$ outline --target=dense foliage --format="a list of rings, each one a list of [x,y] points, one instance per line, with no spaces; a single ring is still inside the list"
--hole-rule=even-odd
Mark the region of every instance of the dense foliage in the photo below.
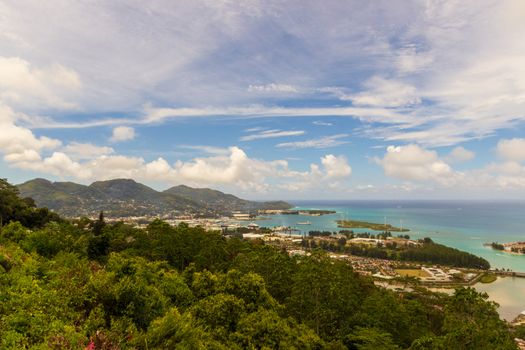
[[[159,220],[153,222],[145,229],[137,229],[121,223],[108,225],[102,214],[97,221],[51,222],[39,228],[30,229],[12,220],[0,230],[0,348],[7,349],[121,349],[409,349],[515,349],[511,332],[497,314],[496,305],[471,289],[458,289],[453,297],[421,291],[401,294],[377,287],[368,279],[357,275],[347,263],[332,260],[320,250],[308,257],[290,257],[287,253],[259,243],[247,243],[235,238],[227,239],[216,233],[181,225],[173,227]]]
[[[498,250],[503,250],[505,249],[504,245],[496,242],[492,242],[491,245],[492,248]]]
[[[489,269],[490,265],[488,261],[478,256],[449,247],[429,241],[423,243],[419,248],[412,247],[400,252],[399,257],[401,260],[414,261],[418,261],[436,264],[450,265],[460,267],[465,267],[483,269]]]
[[[18,221],[25,226],[30,228],[41,227],[51,221],[58,221],[59,217],[55,214],[51,212],[46,208],[36,208],[35,202],[30,198],[20,198],[18,189],[14,186],[10,184],[4,179],[0,179],[0,226],[11,221]]]

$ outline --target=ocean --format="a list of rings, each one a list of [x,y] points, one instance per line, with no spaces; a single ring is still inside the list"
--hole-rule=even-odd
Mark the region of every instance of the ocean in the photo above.
[[[478,255],[488,260],[493,268],[503,268],[521,272],[525,272],[525,255],[518,255],[500,252],[482,244],[488,242],[501,242],[525,241],[525,201],[397,201],[393,200],[383,201],[361,201],[290,201],[298,209],[318,209],[335,210],[335,214],[319,216],[277,215],[265,216],[269,219],[256,222],[261,226],[273,227],[278,226],[289,226],[297,229],[296,234],[304,234],[311,230],[320,230],[339,231],[336,221],[341,219],[360,220],[379,223],[387,223],[397,227],[403,227],[411,230],[407,233],[414,239],[429,237],[439,243]],[[311,225],[300,225],[296,223],[310,221]],[[370,231],[365,229],[354,229],[355,232]]]

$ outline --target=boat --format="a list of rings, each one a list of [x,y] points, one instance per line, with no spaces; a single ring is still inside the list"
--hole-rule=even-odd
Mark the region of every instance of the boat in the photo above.
[[[295,224],[300,225],[311,225],[311,222],[309,221],[305,221],[303,222],[298,222]]]

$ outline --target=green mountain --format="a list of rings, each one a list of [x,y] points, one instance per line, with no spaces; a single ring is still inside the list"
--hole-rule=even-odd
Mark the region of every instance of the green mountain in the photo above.
[[[21,196],[33,198],[38,206],[47,207],[67,217],[89,216],[94,215],[103,210],[107,216],[119,217],[153,215],[168,215],[197,214],[203,216],[210,216],[230,213],[235,210],[284,209],[291,208],[290,204],[283,202],[256,202],[244,200],[232,195],[209,189],[196,189],[185,186],[177,186],[161,192],[129,179],[119,179],[95,182],[88,186],[69,182],[53,182],[43,179],[35,179],[18,185]]]
[[[226,194],[217,190],[205,188],[193,188],[183,185],[178,185],[163,192],[166,193],[176,195],[187,198],[202,205],[208,205],[212,207],[225,212],[230,211],[251,211],[261,209],[288,209],[292,207],[289,203],[282,201],[260,202],[250,201],[242,199],[230,194]]]

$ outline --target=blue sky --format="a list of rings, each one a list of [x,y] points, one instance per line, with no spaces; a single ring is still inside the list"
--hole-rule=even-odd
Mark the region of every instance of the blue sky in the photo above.
[[[0,1],[0,173],[14,184],[36,177],[85,183],[112,178],[132,178],[161,190],[182,183],[192,186],[217,188],[247,198],[261,199],[450,198],[522,198],[525,193],[525,30],[524,1],[285,1],[116,1],[95,3],[91,1]]]

